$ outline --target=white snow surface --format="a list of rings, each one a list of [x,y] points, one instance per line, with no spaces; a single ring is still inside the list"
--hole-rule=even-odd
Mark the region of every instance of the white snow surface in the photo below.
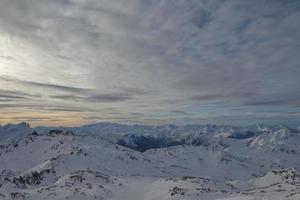
[[[237,127],[222,126],[193,126],[177,127],[172,125],[155,127],[149,126],[129,126],[114,124],[97,124],[83,127],[65,128],[49,128],[45,127],[31,128],[27,124],[23,123],[18,125],[9,125],[0,127],[0,138],[3,144],[0,148],[0,199],[56,200],[90,200],[94,199],[109,200],[230,200],[300,200],[300,135],[298,131],[282,127],[252,127],[253,134]],[[179,140],[184,138],[191,142],[183,145],[175,145],[166,147],[149,149],[143,152],[134,150],[117,144],[116,140],[129,134],[156,137]],[[194,143],[200,139],[202,143]]]

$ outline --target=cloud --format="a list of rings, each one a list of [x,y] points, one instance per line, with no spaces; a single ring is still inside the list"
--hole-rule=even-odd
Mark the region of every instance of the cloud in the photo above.
[[[0,88],[0,101],[3,102],[14,102],[23,101],[32,100],[40,98],[40,96],[38,95],[34,95],[27,93],[19,91],[13,90],[15,91],[7,90],[1,90]]]
[[[32,81],[22,80],[16,78],[4,76],[0,76],[0,79],[7,82],[19,84],[31,87],[38,87],[44,89],[49,89],[65,91],[70,92],[87,92],[91,91],[91,89],[87,89],[83,88],[73,87],[62,85],[52,84],[36,82]]]
[[[300,99],[298,100],[281,99],[276,99],[278,100],[267,100],[263,101],[251,102],[245,105],[256,106],[275,106],[286,105],[296,107],[300,107]]]
[[[63,109],[67,106],[89,112],[93,108],[100,110],[107,105],[121,113],[128,109],[138,113],[146,119],[154,113],[167,112],[179,110],[188,113],[187,108],[205,107],[216,102],[223,104],[223,109],[233,105],[239,107],[267,106],[280,107],[285,106],[298,107],[300,78],[299,58],[300,12],[300,2],[295,0],[286,1],[278,0],[269,1],[253,0],[209,0],[185,0],[181,1],[163,0],[144,1],[140,0],[124,0],[122,3],[108,0],[67,0],[63,1],[29,0],[1,0],[0,5],[0,83],[4,90],[24,92],[26,94],[2,94],[2,101],[23,101],[20,105],[34,105],[38,100],[39,107],[55,106]]]
[[[125,101],[131,99],[131,97],[123,94],[99,94],[95,95],[84,96],[70,95],[59,95],[51,96],[51,98],[65,100],[81,101],[102,102],[114,102]]]
[[[40,105],[27,103],[0,103],[0,108],[5,109],[9,108],[20,109],[27,109],[33,111],[31,110],[46,111],[50,111],[67,112],[82,112],[93,111],[85,109],[83,110],[79,108],[74,108],[66,106],[62,107],[56,106],[47,105],[49,106],[44,105]],[[20,113],[20,111],[15,111],[15,113]]]
[[[173,113],[181,115],[186,115],[188,114],[184,111],[180,110],[176,110],[172,111]]]
[[[48,117],[33,117],[27,116],[29,117],[14,117],[15,120],[20,121],[48,121],[50,120],[51,122],[52,118]],[[0,117],[0,119],[9,119],[11,118],[5,117]]]
[[[218,100],[222,101],[227,100],[234,100],[236,99],[237,101],[241,99],[245,99],[250,98],[256,95],[255,93],[244,91],[240,91],[232,93],[231,93],[227,91],[223,91],[225,92],[221,92],[214,94],[208,94],[192,96],[190,99],[190,100],[197,101],[201,101]]]
[[[139,97],[139,96],[148,95],[148,94],[149,93],[144,90],[139,88],[125,87],[115,87],[111,89],[116,91],[117,92],[107,93],[100,93],[99,91],[93,90],[86,90],[82,92],[78,92],[75,94],[69,94],[57,95],[49,96],[54,99],[66,100],[77,101],[86,102],[107,103],[120,102],[130,100]]]

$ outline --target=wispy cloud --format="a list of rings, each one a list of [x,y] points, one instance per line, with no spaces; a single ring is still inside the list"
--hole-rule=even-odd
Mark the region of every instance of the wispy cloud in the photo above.
[[[125,101],[132,98],[130,96],[122,94],[99,94],[95,95],[82,96],[72,95],[59,95],[51,96],[51,98],[63,100],[81,101],[86,102],[90,101],[93,102],[114,102]]]
[[[206,107],[217,102],[232,115],[238,115],[230,108],[241,107],[252,109],[256,106],[291,107],[282,112],[299,108],[300,62],[299,51],[300,19],[300,2],[296,0],[283,1],[279,0],[268,1],[254,0],[208,0],[184,0],[180,1],[162,0],[145,1],[141,0],[126,0],[119,2],[109,0],[63,1],[27,0],[18,1],[2,0],[0,4],[0,83],[3,90],[21,92],[25,94],[16,94],[1,92],[0,100],[3,108],[20,107],[33,108],[37,103],[39,108],[50,107],[78,109],[87,117],[91,109],[99,110],[112,107],[124,116],[127,109],[140,114],[141,118],[147,119],[156,114],[157,120],[162,113],[171,113],[179,118],[183,116],[181,112],[172,112],[178,110],[189,113],[188,108]],[[211,110],[217,115],[219,111],[215,108]],[[133,117],[127,113],[128,118]]]
[[[300,99],[298,100],[281,99],[276,99],[278,100],[267,100],[263,101],[251,102],[245,105],[256,106],[273,106],[288,105],[294,107],[300,107]]]
[[[36,87],[44,89],[50,89],[63,91],[70,92],[88,92],[92,90],[83,88],[61,85],[46,83],[37,82],[31,81],[23,80],[16,78],[5,76],[0,76],[0,79],[4,81],[8,82],[12,84],[19,84],[30,87]]]

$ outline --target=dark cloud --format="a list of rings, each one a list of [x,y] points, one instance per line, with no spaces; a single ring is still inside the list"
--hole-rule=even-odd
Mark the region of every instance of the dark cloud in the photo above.
[[[33,101],[42,97],[38,95],[35,95],[28,93],[17,91],[5,90],[1,90],[0,88],[0,102],[20,102]]]
[[[129,117],[124,117],[116,116],[108,117],[102,116],[104,117],[94,116],[87,116],[89,117],[84,117],[85,119],[92,120],[99,120],[103,121],[107,120],[105,121],[118,120],[130,120],[134,118]]]
[[[52,111],[65,112],[85,112],[88,110],[84,109],[70,108],[63,107],[65,108],[52,107],[52,108],[47,107],[45,108],[41,108],[48,111]]]
[[[141,96],[148,94],[149,93],[144,90],[139,88],[118,87],[113,88],[119,92],[109,93],[95,93],[98,91],[92,91],[92,90],[88,92],[86,91],[83,93],[69,94],[61,95],[57,95],[49,96],[54,99],[67,100],[75,101],[88,102],[94,102],[103,103],[101,102],[107,103],[120,102],[125,101],[136,98],[136,97]]]
[[[94,102],[116,102],[125,101],[131,99],[131,97],[123,94],[98,94],[96,95],[81,96],[75,95],[57,95],[51,96],[51,98],[56,99],[65,100],[80,101],[85,102],[89,101]]]
[[[4,109],[7,108],[13,108],[33,110],[44,111],[50,111],[67,112],[81,112],[94,111],[92,110],[86,109],[74,108],[66,106],[61,107],[57,106],[43,105],[34,104],[26,103],[0,103],[0,108]]]
[[[247,103],[246,105],[255,106],[278,106],[282,105],[293,106],[300,107],[300,99],[294,100],[283,99],[279,99],[277,100],[271,100],[259,101]]]
[[[88,89],[86,89],[74,87],[59,85],[51,84],[41,83],[29,81],[22,81],[22,83],[33,86],[45,88],[49,88],[51,89],[67,91],[72,92],[80,92],[91,91]]]
[[[173,112],[173,113],[182,115],[186,115],[188,114],[184,111],[180,110],[171,111]]]
[[[36,98],[40,97],[39,95],[35,95],[28,93],[23,92],[15,90],[4,90],[0,89],[0,93],[1,97],[10,98],[21,98],[32,97],[32,98],[36,97]]]
[[[11,82],[15,83],[32,87],[37,87],[47,89],[59,90],[63,91],[72,92],[87,92],[91,91],[91,89],[87,89],[83,88],[73,87],[61,85],[52,84],[36,82],[32,81],[22,80],[16,78],[1,76],[0,79],[5,80],[3,81]]]
[[[229,93],[231,91],[224,91],[217,94],[213,94],[199,95],[193,96],[189,99],[195,101],[201,101],[218,100],[222,101],[227,100],[237,100],[237,101],[241,99],[248,99],[256,95],[258,95],[252,92],[246,92],[248,91],[243,92],[239,92]]]

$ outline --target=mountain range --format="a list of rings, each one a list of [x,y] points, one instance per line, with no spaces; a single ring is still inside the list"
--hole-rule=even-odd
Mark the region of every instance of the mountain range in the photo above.
[[[282,126],[274,126],[258,125],[246,127],[211,125],[190,125],[182,126],[168,125],[156,126],[134,125],[126,125],[110,123],[101,123],[76,127],[37,127],[31,128],[28,123],[10,124],[0,127],[0,199],[64,199],[141,200],[201,200],[246,200],[267,199],[278,200],[287,199],[296,200],[300,199],[300,130]]]

